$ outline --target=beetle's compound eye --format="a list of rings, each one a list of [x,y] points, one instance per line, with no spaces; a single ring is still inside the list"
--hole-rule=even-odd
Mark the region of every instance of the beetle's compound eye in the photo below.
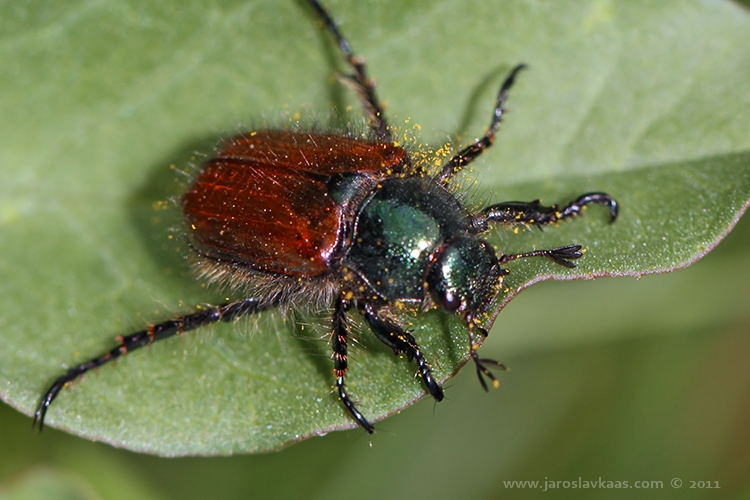
[[[500,278],[503,274],[494,251],[488,244],[475,236],[465,235],[456,238],[439,250],[428,273],[427,282],[434,301],[445,311],[453,313],[463,311],[479,311],[485,309],[498,292]]]
[[[462,302],[455,290],[446,290],[442,293],[438,293],[436,298],[441,308],[449,312],[455,312],[459,310],[461,306]]]

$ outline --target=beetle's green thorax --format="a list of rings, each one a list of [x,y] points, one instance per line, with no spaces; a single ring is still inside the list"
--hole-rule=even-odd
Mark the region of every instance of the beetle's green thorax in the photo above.
[[[356,270],[378,296],[387,301],[403,301],[422,302],[427,294],[426,283],[436,303],[449,310],[479,310],[497,294],[501,272],[493,249],[472,232],[471,220],[467,210],[452,194],[428,179],[417,177],[389,179],[379,185],[374,195],[364,205],[358,216],[353,241],[346,258],[347,265]]]

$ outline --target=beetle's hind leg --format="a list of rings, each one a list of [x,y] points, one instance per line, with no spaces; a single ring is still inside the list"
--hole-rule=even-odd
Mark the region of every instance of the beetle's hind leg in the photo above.
[[[118,337],[119,345],[105,354],[69,369],[65,374],[61,376],[49,387],[36,410],[33,425],[39,425],[39,431],[43,429],[45,417],[49,407],[62,389],[87,372],[112,361],[129,352],[181,333],[221,321],[230,321],[245,315],[253,314],[274,306],[275,303],[262,303],[257,299],[244,299],[223,305],[211,307],[174,319],[150,326],[148,329],[123,337]]]
[[[391,136],[383,110],[375,92],[375,82],[368,77],[366,65],[364,59],[355,55],[350,45],[331,16],[318,0],[307,0],[315,12],[335,38],[341,52],[353,70],[352,74],[346,76],[346,80],[353,87],[364,107],[371,125],[378,139],[384,142],[391,143]]]
[[[419,346],[413,336],[394,320],[384,315],[381,308],[376,307],[371,303],[360,304],[360,312],[375,336],[393,350],[396,355],[405,354],[409,361],[415,359],[421,377],[428,391],[438,402],[444,398],[443,390],[433,375],[429,366]]]

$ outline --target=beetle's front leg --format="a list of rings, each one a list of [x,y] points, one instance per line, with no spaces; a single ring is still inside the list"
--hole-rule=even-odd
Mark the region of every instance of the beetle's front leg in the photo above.
[[[596,192],[582,195],[562,208],[556,205],[546,206],[542,205],[538,199],[531,202],[507,202],[493,205],[484,209],[473,217],[473,229],[477,234],[487,230],[490,222],[499,223],[505,225],[535,225],[540,226],[554,223],[579,214],[585,206],[593,203],[605,205],[610,209],[611,222],[615,222],[618,214],[618,203],[607,193]]]
[[[394,320],[383,314],[383,310],[370,303],[360,304],[360,312],[375,336],[398,354],[404,353],[409,360],[416,359],[420,375],[428,391],[437,401],[441,401],[444,397],[443,391],[439,384],[432,374],[429,365],[426,361],[420,348],[413,336]]]

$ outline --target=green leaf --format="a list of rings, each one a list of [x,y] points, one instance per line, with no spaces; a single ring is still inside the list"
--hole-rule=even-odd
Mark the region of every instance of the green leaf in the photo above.
[[[198,166],[217,139],[247,127],[285,123],[297,113],[325,122],[332,104],[357,106],[356,100],[330,78],[335,68],[343,68],[338,53],[306,8],[296,3],[234,1],[212,4],[84,2],[3,5],[0,15],[2,61],[0,72],[0,288],[0,393],[5,401],[31,415],[48,384],[65,369],[115,346],[113,337],[226,298],[220,290],[209,290],[193,279],[178,232],[180,213],[171,203],[184,187],[184,173]],[[518,78],[497,143],[463,179],[473,206],[513,199],[563,203],[586,191],[608,191],[621,203],[621,218],[610,226],[604,210],[592,206],[582,218],[540,231],[497,231],[491,241],[506,253],[578,243],[587,249],[574,272],[527,260],[512,263],[507,298],[539,279],[648,274],[684,267],[712,249],[737,221],[750,199],[750,118],[746,110],[750,67],[744,44],[750,31],[747,12],[728,2],[550,2],[476,2],[331,3],[330,7],[358,54],[366,57],[392,122],[411,134],[413,123],[422,126],[421,140],[437,147],[454,131],[465,144],[483,132],[498,84],[513,65],[525,61],[532,68]],[[275,449],[311,435],[353,426],[333,394],[325,312],[312,316],[276,311],[154,344],[64,390],[51,408],[46,424],[119,446],[163,455],[224,454]],[[376,422],[424,395],[413,365],[396,358],[363,328],[353,351],[348,385],[362,412]],[[414,332],[441,380],[455,372],[468,355],[468,339],[458,320],[430,311],[415,320]]]
[[[4,491],[3,498],[22,499],[43,499],[66,500],[85,500],[97,498],[90,485],[76,477],[71,477],[58,470],[42,468],[38,468],[27,472],[19,478]]]

